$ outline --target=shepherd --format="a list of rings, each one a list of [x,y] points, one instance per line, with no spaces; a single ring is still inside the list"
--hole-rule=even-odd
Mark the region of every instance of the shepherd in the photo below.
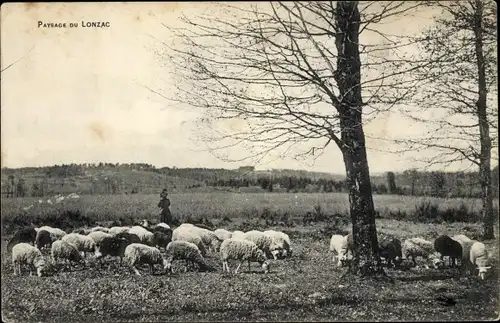
[[[160,195],[160,203],[159,201],[158,206],[161,210],[160,215],[160,221],[169,225],[172,225],[172,215],[169,208],[171,203],[167,196],[168,196],[168,194],[167,189],[163,189],[163,190]]]

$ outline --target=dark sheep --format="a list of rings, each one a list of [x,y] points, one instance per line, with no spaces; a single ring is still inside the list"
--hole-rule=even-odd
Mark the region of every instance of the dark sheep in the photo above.
[[[19,243],[28,243],[32,245],[36,244],[35,243],[37,231],[33,228],[25,228],[16,232],[9,242],[7,246],[7,250],[11,251],[13,246]]]
[[[168,233],[167,233],[160,231],[155,231],[153,234],[153,246],[155,246],[159,248],[166,248],[169,243],[171,242],[172,236],[172,231],[168,231]]]
[[[52,240],[51,236],[49,232],[45,230],[39,230],[36,235],[35,243],[38,249],[49,248],[50,248],[52,244]]]
[[[154,227],[152,232],[154,233],[155,232],[161,232],[168,235],[170,234],[171,237],[172,233],[172,229],[170,229],[160,226],[156,226]]]
[[[120,266],[122,265],[125,249],[131,243],[124,238],[119,238],[115,236],[113,237],[107,237],[103,238],[100,245],[96,249],[96,259],[100,260],[102,258],[106,256],[116,257],[120,257]]]
[[[395,267],[399,266],[402,260],[402,248],[400,240],[395,238],[390,240],[388,239],[382,240],[379,245],[379,251],[380,257],[386,258],[388,266]]]
[[[450,256],[450,266],[457,266],[456,259],[462,259],[462,248],[461,244],[453,239],[446,235],[441,235],[435,240],[434,245],[435,250],[441,254],[441,261],[443,261],[444,256]]]
[[[142,243],[141,239],[136,234],[125,232],[121,232],[114,236],[117,238],[124,238],[129,244],[134,243]]]

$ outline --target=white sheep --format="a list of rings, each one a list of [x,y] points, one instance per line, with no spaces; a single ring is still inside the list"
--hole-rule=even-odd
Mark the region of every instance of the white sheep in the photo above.
[[[172,262],[175,260],[184,260],[188,263],[194,263],[198,265],[200,270],[204,270],[208,268],[204,258],[201,253],[199,249],[195,244],[185,241],[172,241],[167,245],[166,250],[167,270],[173,273],[172,266]]]
[[[102,232],[109,233],[109,231],[110,229],[105,227],[99,226],[91,228],[89,233],[92,232],[100,231]]]
[[[111,237],[114,235],[100,231],[95,231],[88,234],[88,236],[95,242],[96,246],[99,246],[105,237]]]
[[[135,273],[137,275],[141,275],[135,266],[140,264],[145,263],[149,265],[151,270],[151,274],[154,274],[154,264],[162,264],[164,269],[167,269],[167,262],[162,256],[159,249],[155,247],[148,246],[144,244],[138,243],[132,243],[125,248],[124,257],[126,262]]]
[[[402,251],[403,257],[407,259],[411,257],[415,266],[417,265],[415,258],[419,256],[427,260],[431,258],[434,264],[438,264],[439,260],[435,251],[433,243],[422,238],[416,237],[414,238],[406,239],[403,244]]]
[[[115,226],[110,228],[108,233],[114,235],[124,232],[128,232],[130,229],[130,227],[127,227]]]
[[[171,229],[171,227],[167,224],[162,222],[160,223],[159,223],[155,226],[158,227],[162,227],[166,229]]]
[[[266,255],[266,257],[272,257],[277,260],[277,256],[280,252],[280,245],[276,244],[271,238],[262,232],[257,230],[252,230],[247,232],[246,232],[244,236],[246,241],[247,240],[254,242],[260,250],[261,249]]]
[[[153,238],[154,234],[146,229],[140,226],[134,226],[129,229],[127,233],[137,235],[141,241],[141,243],[148,245],[153,245]]]
[[[233,234],[229,231],[228,230],[219,228],[214,231],[214,233],[218,238],[221,241],[223,241],[227,239],[230,239],[232,235]]]
[[[284,257],[291,255],[292,251],[291,245],[291,241],[288,235],[280,231],[270,230],[266,230],[268,231],[264,231],[264,234],[270,237],[273,241],[278,247],[278,253]]]
[[[19,243],[14,245],[12,249],[12,260],[14,268],[14,275],[21,275],[22,271],[21,270],[21,265],[29,265],[30,269],[30,275],[32,275],[32,267],[36,268],[37,274],[40,278],[42,276],[47,265],[40,250],[33,246],[28,243]]]
[[[231,238],[238,239],[245,239],[245,233],[242,231],[236,230],[232,232]]]
[[[74,245],[62,240],[57,240],[52,244],[51,251],[51,255],[54,263],[57,264],[59,260],[67,261],[69,264],[69,269],[71,272],[71,262],[80,263],[81,261],[85,267],[85,263],[82,257],[78,250]]]
[[[85,258],[87,252],[91,252],[95,253],[96,251],[96,244],[92,237],[75,233],[71,233],[64,236],[61,240],[69,243],[74,245],[78,250],[79,251],[83,253],[83,257]]]
[[[200,237],[204,243],[205,247],[212,251],[217,252],[219,251],[221,241],[215,233],[210,230],[203,228],[201,228],[189,223],[182,223],[178,228],[178,229],[189,230],[194,233],[197,233]]]
[[[60,239],[67,234],[66,233],[66,232],[58,228],[54,228],[49,226],[43,226],[34,230],[37,230],[35,231],[43,230],[48,231],[50,234],[53,242]]]
[[[198,232],[196,231],[191,230],[191,228],[183,227],[179,227],[174,230],[173,229],[172,237],[172,241],[185,241],[190,242],[196,245],[200,250],[201,254],[205,257],[207,252],[204,244]]]
[[[492,268],[488,265],[489,261],[489,257],[488,252],[484,244],[475,240],[470,249],[469,255],[470,267],[470,271],[475,271],[475,267],[477,266],[479,271],[478,276],[484,281],[487,271]]]
[[[339,267],[343,265],[343,263],[346,259],[348,245],[346,236],[344,236],[335,234],[331,236],[329,250],[334,253],[333,254],[333,259],[332,259],[334,263],[337,262],[337,266]]]
[[[472,245],[472,240],[465,235],[461,234],[450,237],[455,241],[459,242],[462,248],[462,255],[461,259],[462,269],[466,269],[467,267],[467,263],[469,258],[469,254],[470,248]]]
[[[253,261],[259,262],[266,273],[269,271],[269,263],[263,251],[259,249],[257,245],[253,242],[248,240],[238,239],[227,239],[222,242],[220,250],[221,258],[223,266],[223,271],[227,270],[229,273],[230,271],[228,260],[232,259],[241,261],[235,271],[235,275],[236,274],[244,261],[248,261],[250,272],[250,262]]]

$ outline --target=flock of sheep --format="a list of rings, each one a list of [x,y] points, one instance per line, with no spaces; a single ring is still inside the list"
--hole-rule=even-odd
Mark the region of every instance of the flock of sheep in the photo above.
[[[71,271],[71,262],[85,264],[87,253],[91,253],[102,266],[102,259],[107,256],[120,258],[120,266],[124,261],[136,275],[140,275],[137,265],[148,264],[153,275],[155,264],[161,265],[165,271],[173,272],[172,266],[173,260],[182,260],[189,264],[196,264],[199,270],[213,270],[206,261],[209,252],[218,253],[222,262],[223,272],[230,272],[229,260],[240,261],[234,273],[237,274],[242,264],[247,261],[250,272],[250,262],[258,262],[265,272],[269,272],[269,259],[289,258],[292,254],[291,241],[288,235],[282,232],[273,230],[262,231],[252,230],[247,232],[218,229],[213,231],[187,223],[182,224],[173,230],[165,222],[152,226],[145,220],[139,225],[128,227],[116,227],[107,228],[100,226],[88,229],[78,229],[68,234],[63,230],[47,226],[23,229],[16,233],[7,246],[11,250],[15,276],[21,273],[22,265],[29,265],[31,274],[35,268],[39,277],[48,274],[57,263],[67,262]],[[459,259],[462,271],[472,273],[477,269],[482,280],[490,268],[487,249],[484,244],[462,234],[451,237],[442,234],[433,242],[417,237],[404,240],[403,244],[396,238],[382,238],[379,244],[380,257],[391,267],[401,268],[417,266],[416,257],[423,257],[427,269],[429,261],[436,269],[444,266],[444,257],[448,257],[450,266],[456,266]],[[351,233],[345,236],[334,234],[330,240],[330,249],[333,253],[333,261],[338,267],[347,265],[354,255],[354,241]],[[50,250],[52,262],[45,260],[41,250]],[[162,255],[161,249],[166,253]]]
[[[173,230],[163,222],[151,227],[145,219],[142,224],[130,227],[116,227],[107,228],[100,226],[88,229],[79,229],[69,233],[49,226],[22,229],[16,233],[7,245],[8,250],[12,252],[12,259],[15,275],[22,275],[22,267],[29,266],[31,275],[36,270],[38,276],[48,275],[61,262],[67,263],[71,271],[71,263],[81,263],[84,267],[88,252],[102,265],[102,259],[107,256],[120,258],[120,265],[125,262],[136,275],[140,275],[137,265],[148,264],[152,273],[154,273],[154,265],[159,264],[167,271],[173,272],[172,266],[173,260],[183,260],[187,263],[196,264],[200,270],[213,270],[206,262],[207,251],[219,253],[224,271],[230,272],[229,260],[238,260],[239,264],[235,271],[236,275],[243,262],[248,261],[249,271],[251,262],[258,262],[267,273],[269,269],[269,260],[292,255],[291,242],[289,236],[282,232],[270,230],[264,232],[253,230],[245,233],[241,231],[230,232],[224,229],[210,230],[185,223]],[[50,250],[51,261],[45,258],[42,251]],[[165,256],[159,250],[164,248]]]
[[[427,263],[428,261],[436,268],[441,268],[445,265],[444,261],[444,257],[448,257],[449,265],[453,267],[458,266],[457,259],[461,261],[460,268],[465,273],[475,274],[476,268],[478,269],[478,276],[484,280],[487,272],[492,267],[488,265],[489,261],[488,252],[484,244],[476,240],[472,240],[463,234],[459,234],[452,237],[445,235],[441,235],[433,242],[418,237],[406,239],[402,245],[398,238],[386,239],[381,239],[379,246],[380,257],[386,260],[388,266],[399,268],[411,266],[417,266],[416,258],[421,256],[425,261],[425,267],[429,267]],[[333,262],[340,266],[345,266],[353,256],[354,250],[354,246],[352,233],[345,236],[339,235],[332,235],[330,242],[330,249],[333,253]]]

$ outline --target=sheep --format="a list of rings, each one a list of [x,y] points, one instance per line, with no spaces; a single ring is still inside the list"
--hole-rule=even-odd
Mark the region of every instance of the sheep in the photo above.
[[[292,252],[291,245],[291,241],[288,235],[280,231],[270,230],[266,230],[268,231],[264,231],[264,234],[268,236],[272,239],[273,239],[274,243],[278,245],[280,253],[278,253],[284,257],[290,256]]]
[[[59,259],[66,261],[68,261],[69,265],[69,271],[71,271],[71,263],[72,261],[76,263],[82,263],[85,267],[85,263],[83,259],[76,246],[66,241],[62,240],[58,240],[52,243],[51,251],[51,255],[54,263],[57,264]]]
[[[125,249],[128,245],[132,244],[125,238],[120,238],[115,236],[111,236],[102,238],[100,244],[97,244],[96,255],[96,259],[100,260],[101,259],[106,256],[115,257],[120,257],[120,266],[122,265]],[[102,267],[102,262],[101,265]]]
[[[335,264],[336,261],[338,267],[342,266],[344,262],[346,259],[345,257],[347,253],[347,238],[341,235],[333,234],[330,240],[330,245],[329,249],[332,253],[333,251],[333,256],[332,260]],[[338,257],[338,261],[337,262],[337,257]]]
[[[390,240],[386,239],[382,240],[379,244],[379,252],[380,256],[386,259],[388,266],[394,267],[399,266],[402,261],[402,248],[400,240],[396,238]]]
[[[66,232],[58,228],[54,228],[49,226],[43,226],[39,228],[34,230],[45,230],[49,232],[51,236],[53,242],[60,239],[67,234],[66,233]]]
[[[405,240],[402,247],[402,251],[403,257],[407,259],[411,257],[413,262],[416,267],[417,264],[415,258],[419,256],[427,260],[434,254],[434,247],[433,243],[422,238],[417,237],[411,238]]]
[[[443,261],[444,256],[450,256],[450,266],[455,267],[456,263],[456,259],[462,259],[462,245],[457,241],[453,239],[446,235],[441,235],[435,240],[434,245],[435,250],[441,254],[441,261]]]
[[[237,274],[239,269],[244,261],[247,260],[249,264],[249,272],[250,270],[250,262],[253,261],[259,262],[264,270],[266,274],[269,270],[269,263],[263,251],[259,249],[257,245],[253,242],[249,240],[236,239],[230,238],[232,239],[227,239],[222,242],[220,250],[220,253],[223,266],[223,271],[225,270],[230,271],[228,260],[231,259],[240,260],[239,264],[234,273]]]
[[[143,243],[141,239],[137,234],[125,232],[122,232],[115,235],[116,238],[124,238],[129,244],[134,243]]]
[[[488,264],[488,252],[484,244],[480,242],[476,241],[472,244],[469,255],[470,265],[471,272],[477,266],[479,270],[478,275],[484,281],[487,271],[492,268]]]
[[[170,230],[169,234],[159,231],[155,231],[153,234],[153,246],[154,246],[158,248],[166,248],[169,243],[171,242],[172,238],[172,233]]]
[[[87,228],[79,228],[81,229],[76,229],[71,232],[74,233],[85,235],[89,235],[87,234],[91,233],[91,229]]]
[[[245,233],[242,231],[237,230],[232,232],[231,238],[244,239],[245,239]]]
[[[260,231],[253,230],[245,233],[244,237],[247,240],[254,242],[260,250],[261,249],[265,254],[267,258],[273,257],[276,261],[280,248],[280,246],[274,242],[271,238]]]
[[[185,241],[172,241],[167,245],[166,250],[167,270],[173,273],[172,264],[173,260],[184,260],[189,263],[194,263],[198,265],[200,271],[210,269],[206,263],[204,258],[201,253],[199,249],[195,244]]]
[[[133,271],[139,276],[141,275],[136,267],[136,265],[143,263],[149,264],[151,270],[151,274],[154,274],[154,264],[162,264],[165,270],[167,267],[167,262],[162,256],[158,248],[149,246],[139,243],[132,243],[125,248],[124,257],[126,262]]]
[[[159,227],[171,230],[171,228],[168,224],[161,222],[162,223],[158,223],[155,228],[158,228]]]
[[[182,227],[178,227],[173,231],[172,236],[172,241],[185,241],[190,242],[196,245],[199,249],[203,257],[204,256],[205,257],[207,252],[204,244],[201,238],[198,233],[198,232],[190,230],[192,229],[190,228]]]
[[[214,233],[218,238],[219,240],[223,241],[231,238],[232,234],[230,231],[223,229],[216,229],[214,232]]]
[[[36,268],[37,274],[40,278],[44,273],[45,269],[47,265],[40,250],[33,246],[28,243],[18,243],[12,247],[12,260],[14,268],[14,275],[22,275],[21,266],[24,265],[29,265],[30,269],[30,275],[32,275],[32,267]]]
[[[127,232],[130,234],[134,234],[140,238],[141,242],[142,243],[148,245],[153,245],[153,233],[144,228],[140,226],[134,226]]]
[[[101,232],[109,233],[109,231],[110,229],[105,227],[99,226],[96,227],[92,228],[91,227],[90,232],[102,231]]]
[[[36,244],[35,243],[37,231],[33,228],[25,228],[16,232],[7,245],[7,249],[10,251],[15,244],[22,243],[28,243],[32,245]]]
[[[38,249],[39,248],[41,250],[46,248],[50,248],[52,243],[52,239],[50,234],[48,231],[44,230],[39,230],[36,234],[35,243]]]
[[[160,232],[164,233],[168,235],[169,233],[171,236],[172,232],[172,229],[167,224],[163,223],[158,223],[153,229],[153,233],[156,232]]]
[[[91,237],[84,235],[73,233],[64,236],[61,240],[69,243],[74,245],[78,250],[79,251],[83,253],[83,257],[85,258],[87,252],[91,252],[95,253],[96,249],[96,243]]]
[[[128,232],[130,229],[130,227],[125,227],[115,226],[110,228],[108,233],[115,235],[122,232]]]
[[[114,237],[111,234],[100,231],[96,231],[89,233],[88,236],[93,239],[96,245],[96,247],[100,245],[103,239],[107,237]]]
[[[202,241],[207,248],[212,251],[217,252],[219,251],[220,247],[221,240],[219,239],[215,233],[205,228],[198,227],[189,223],[185,223],[177,228],[183,230],[187,230],[199,235],[202,240]]]

